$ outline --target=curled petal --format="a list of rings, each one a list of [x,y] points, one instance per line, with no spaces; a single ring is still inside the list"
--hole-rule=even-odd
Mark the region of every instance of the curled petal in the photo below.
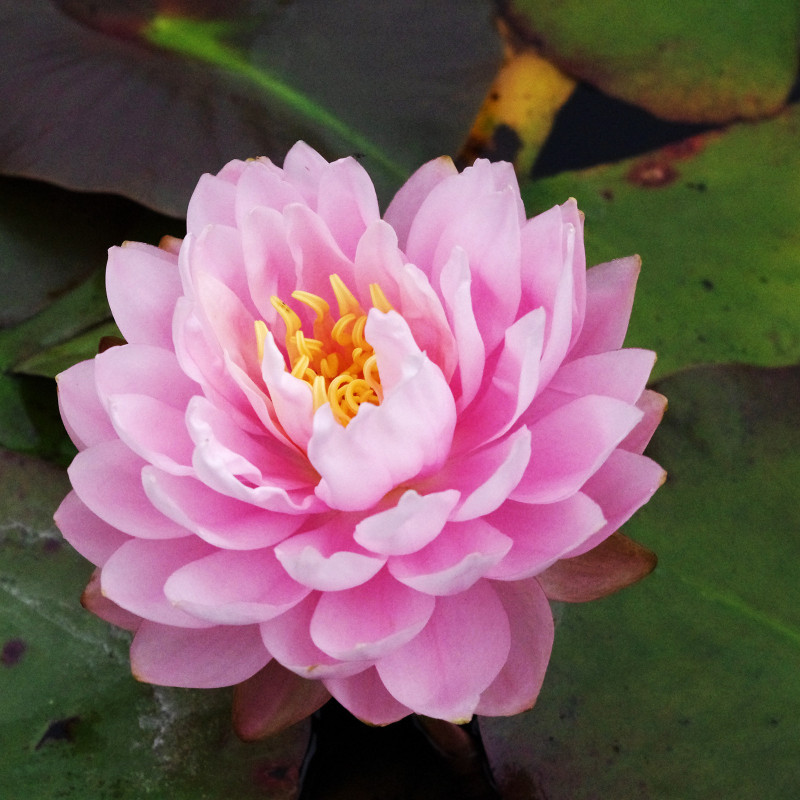
[[[489,572],[508,553],[513,541],[481,518],[464,522],[450,522],[436,539],[426,547],[410,555],[391,558],[388,563],[388,569],[396,579],[418,591],[434,595],[453,595],[464,591]]]
[[[356,525],[354,536],[356,542],[371,551],[384,555],[403,555],[416,551],[431,542],[439,534],[460,497],[459,491],[451,490],[422,495],[413,490],[407,490],[400,498],[396,506],[367,517]]]
[[[385,562],[385,558],[365,551],[348,541],[352,538],[353,522],[336,519],[327,524],[308,532],[297,534],[275,546],[275,554],[287,573],[300,583],[322,591],[333,592],[358,586],[372,578],[381,568]]]

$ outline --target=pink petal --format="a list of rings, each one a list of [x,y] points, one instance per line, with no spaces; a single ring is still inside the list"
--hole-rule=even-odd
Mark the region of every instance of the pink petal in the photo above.
[[[142,395],[117,395],[108,398],[109,415],[120,438],[134,452],[150,463],[168,472],[178,475],[192,474],[192,462],[193,444],[186,430],[183,412],[153,398]]]
[[[464,593],[450,597],[436,597],[436,610],[422,632],[404,646],[382,658],[376,666],[385,687],[397,700],[417,713],[460,723],[468,721],[475,711],[481,695],[498,675],[508,657],[511,644],[508,616],[496,592],[487,581],[480,581]]]
[[[224,225],[231,226],[235,225],[235,210],[236,187],[235,182],[218,175],[204,174],[199,180],[188,205],[187,214],[187,232],[197,235],[208,225]]]
[[[95,360],[89,360],[80,362],[56,376],[58,391],[58,399],[61,416],[70,438],[80,450],[102,442],[114,440],[117,436],[98,397],[95,381]]]
[[[202,299],[199,291],[199,285],[203,278],[209,279],[213,285],[222,284],[235,298],[248,314],[255,314],[256,310],[250,298],[245,267],[241,234],[238,229],[224,225],[214,225],[206,228],[199,233],[194,240],[187,266],[196,292],[195,299]],[[224,320],[220,318],[209,317],[215,328]]]
[[[382,572],[366,584],[347,590],[323,593],[310,622],[310,634],[315,645],[333,658],[343,661],[372,661],[398,648],[416,636],[428,621],[434,609],[435,602],[433,598],[403,586],[386,573]]]
[[[284,176],[301,192],[305,200],[312,208],[316,207],[318,187],[322,176],[329,166],[328,162],[318,153],[304,142],[298,141],[287,153],[283,165]]]
[[[602,508],[588,496],[578,492],[564,500],[542,505],[525,504],[509,501],[488,518],[489,523],[513,539],[513,546],[507,556],[493,569],[488,572],[488,576],[497,579],[515,581],[535,575],[594,535],[604,527],[606,523]]]
[[[367,322],[366,337],[374,347],[385,397],[380,406],[364,404],[346,428],[338,423],[326,403],[314,414],[314,431],[308,446],[309,460],[321,477],[316,493],[329,507],[344,510],[363,510],[371,507],[392,488],[413,477],[438,469],[448,455],[456,417],[453,397],[440,369],[419,351],[401,317],[394,312],[383,314],[373,309]]]
[[[283,514],[262,509],[218,493],[193,477],[177,477],[146,466],[142,473],[143,486],[149,500],[163,514],[209,543],[217,547],[234,550],[251,550],[274,545],[296,531],[304,521],[303,515]]]
[[[451,158],[443,156],[426,163],[414,172],[397,193],[389,205],[384,215],[384,219],[393,227],[397,234],[401,247],[405,250],[408,234],[414,219],[423,203],[434,187],[440,183],[446,178],[456,176],[458,172]]]
[[[341,249],[350,260],[354,257],[357,244],[367,226],[379,219],[380,215],[374,187],[369,176],[362,166],[353,158],[346,158],[333,162],[322,174],[318,188],[317,205],[317,212],[327,225]]]
[[[164,585],[164,593],[173,605],[195,617],[214,623],[228,625],[243,625],[261,622],[279,615],[298,603],[309,593],[310,589],[292,580],[283,569],[270,548],[253,551],[218,551],[187,564],[173,572]]]
[[[633,301],[635,287],[642,262],[638,256],[619,259],[593,267],[586,273],[587,294],[585,319],[580,337],[570,354],[571,358],[619,349],[622,345],[626,334]]]
[[[613,397],[635,405],[644,390],[655,360],[655,353],[645,350],[630,348],[585,356],[562,365],[549,384],[550,388],[577,396],[592,394]]]
[[[375,668],[371,668],[354,676],[341,678],[326,678],[324,684],[333,697],[359,719],[369,724],[383,726],[397,721],[412,713],[411,709],[398,702],[386,689]]]
[[[503,346],[489,382],[484,386],[480,397],[462,416],[459,421],[458,448],[469,449],[492,440],[506,433],[529,407],[539,387],[540,365],[545,325],[545,315],[543,309],[537,309],[522,317],[506,330]]]
[[[534,579],[512,583],[492,584],[504,605],[511,628],[511,643],[509,655],[501,671],[487,689],[483,691],[476,709],[477,714],[495,716],[507,716],[519,713],[533,706],[541,688],[549,661],[553,642],[554,628],[550,606],[544,593]]]
[[[269,300],[274,295],[287,301],[297,286],[296,266],[287,241],[287,230],[282,213],[271,208],[254,207],[242,221],[240,231],[242,240],[243,256],[250,294],[261,318],[271,330],[283,325],[277,312]]]
[[[68,473],[75,492],[91,511],[108,524],[127,534],[148,539],[171,539],[190,535],[189,531],[177,525],[155,509],[146,496],[142,485],[141,472],[146,463],[129,450],[123,442],[117,440],[96,445],[78,454],[68,469]]]
[[[497,441],[448,464],[434,480],[447,482],[456,487],[462,494],[460,504],[451,516],[452,521],[464,521],[489,514],[500,506],[516,488],[528,467],[532,454],[530,430],[522,427]]]
[[[56,524],[64,537],[82,556],[98,566],[102,566],[115,551],[131,538],[100,519],[88,509],[75,492],[71,491],[62,502],[54,516]]]
[[[376,556],[365,551],[352,542],[353,521],[337,517],[315,529],[289,537],[275,547],[275,554],[288,574],[304,585],[323,591],[339,591],[361,585],[377,574],[385,562],[385,557]]]
[[[312,434],[314,407],[311,387],[307,382],[296,377],[287,371],[287,365],[281,352],[275,342],[273,335],[269,331],[264,342],[262,363],[261,367],[263,379],[268,391],[278,420],[284,431],[298,447],[305,449]]]
[[[436,242],[433,281],[437,279],[456,246],[463,249],[467,254],[472,280],[471,288],[475,317],[487,351],[491,352],[502,339],[504,332],[516,317],[521,296],[520,275],[520,231],[517,205],[519,193],[515,184],[500,191],[477,197],[457,214],[451,214]]]
[[[180,410],[184,409],[192,396],[200,393],[200,387],[183,372],[174,353],[170,350],[152,346],[128,344],[124,346],[111,348],[95,357],[95,376],[97,391],[102,399],[115,395],[147,395]]]
[[[302,720],[314,712],[330,699],[330,694],[321,681],[304,679],[287,670],[273,659],[263,669],[235,687],[233,705],[233,725],[238,736],[245,741],[253,741],[269,737]]]
[[[121,608],[103,595],[101,591],[100,578],[100,570],[96,569],[93,574],[81,597],[81,605],[89,611],[105,621],[129,631],[136,631],[143,620],[140,617]]]
[[[413,490],[407,490],[400,498],[396,506],[387,510],[378,512],[360,521],[355,527],[354,540],[367,549],[383,555],[403,555],[414,552],[434,540],[441,531],[460,496],[459,491],[451,490],[422,495]]]
[[[162,250],[147,245],[128,244],[109,249],[106,282],[108,299],[114,319],[127,342],[149,344],[170,349],[172,342],[172,320],[175,303],[181,292],[181,283],[177,265],[178,258]]]
[[[655,391],[645,390],[635,405],[645,414],[642,420],[620,444],[620,447],[631,452],[640,454],[644,451],[667,409],[667,398]]]
[[[646,457],[617,448],[600,468],[585,484],[582,491],[602,507],[607,523],[591,537],[565,555],[571,557],[586,552],[617,530],[642,506],[649,500],[666,479],[666,473],[658,464]]]
[[[451,377],[456,367],[457,357],[454,340],[441,302],[424,272],[412,264],[404,264],[392,272],[397,285],[398,299],[397,309],[407,324],[419,349],[426,352],[427,356],[440,367],[447,380]]]
[[[191,688],[215,688],[237,684],[247,679],[263,668],[270,658],[261,641],[257,626],[221,626],[199,630],[175,627],[144,621],[133,638],[130,654],[132,671],[136,680],[160,685]]]
[[[410,555],[390,558],[387,569],[397,580],[418,591],[433,595],[452,595],[465,591],[486,574],[507,554],[512,545],[512,540],[481,518],[464,522],[451,522],[447,524],[441,534],[428,546]]]
[[[440,277],[440,283],[449,322],[453,333],[458,354],[458,378],[461,390],[457,398],[457,408],[462,412],[476,396],[483,380],[486,353],[482,337],[477,324],[471,291],[472,278],[469,268],[468,256],[462,248],[455,247],[443,268]]]
[[[564,499],[577,491],[608,457],[611,452],[642,418],[642,412],[636,407],[612,398],[590,395],[566,404],[530,427],[532,456],[527,471],[511,495],[512,499],[533,503],[549,503]]]
[[[212,547],[192,536],[186,539],[162,541],[134,539],[121,546],[102,567],[101,580],[102,591],[105,596],[123,608],[146,619],[167,625],[194,628],[208,627],[211,623],[193,616],[175,607],[164,594],[164,585],[171,574],[188,563],[210,554]]]
[[[347,285],[352,285],[354,276],[352,262],[344,254],[323,220],[308,207],[298,204],[287,206],[284,212],[285,223],[287,228],[287,241],[295,263],[297,272],[297,287],[322,297],[328,301],[333,309],[338,308],[329,279],[330,274],[338,274]]]
[[[276,211],[279,215],[288,204],[304,202],[301,192],[287,179],[283,172],[271,163],[257,159],[248,163],[236,186],[235,207],[236,226],[241,233],[246,226],[248,216],[255,210],[266,211]]]
[[[376,220],[367,227],[360,239],[353,258],[355,286],[357,290],[357,296],[365,309],[371,305],[369,288],[371,283],[378,283],[389,301],[396,308],[399,301],[394,274],[403,269],[404,259],[399,247],[396,233],[389,224],[382,220]]]
[[[286,668],[304,678],[321,678],[348,676],[361,672],[371,665],[369,661],[340,662],[325,653],[314,644],[309,633],[310,623],[320,595],[314,592],[298,604],[283,614],[260,625],[261,634],[264,644],[273,657]]]

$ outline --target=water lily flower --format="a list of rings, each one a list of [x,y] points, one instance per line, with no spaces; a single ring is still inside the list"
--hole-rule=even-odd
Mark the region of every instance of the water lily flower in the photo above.
[[[97,567],[82,602],[100,617],[134,631],[130,654],[134,676],[155,684],[198,688],[236,685],[233,719],[244,738],[264,736],[310,714],[332,696],[360,719],[383,725],[413,713],[461,723],[475,714],[510,715],[532,707],[542,684],[554,634],[549,599],[583,600],[615,590],[651,569],[651,557],[615,532],[663,482],[663,469],[641,453],[664,411],[664,398],[645,388],[655,358],[649,350],[622,349],[640,263],[636,256],[585,269],[581,214],[572,200],[527,220],[511,165],[481,161],[459,173],[447,157],[426,163],[402,187],[382,217],[369,175],[352,157],[329,163],[307,145],[298,142],[280,168],[266,158],[231,162],[216,175],[202,176],[188,206],[186,238],[151,246],[131,242],[109,251],[107,297],[125,342],[67,370],[57,378],[63,419],[79,451],[69,470],[72,488],[55,517],[66,539]]]

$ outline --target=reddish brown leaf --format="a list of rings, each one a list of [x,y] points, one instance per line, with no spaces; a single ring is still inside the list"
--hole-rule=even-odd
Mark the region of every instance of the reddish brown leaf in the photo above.
[[[620,533],[615,533],[595,548],[577,557],[560,560],[536,577],[549,599],[564,602],[585,602],[605,597],[642,579],[655,568],[657,561],[655,553]]]

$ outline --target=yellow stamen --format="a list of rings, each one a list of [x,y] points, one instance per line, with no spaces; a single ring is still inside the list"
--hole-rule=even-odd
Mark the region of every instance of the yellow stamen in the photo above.
[[[263,361],[264,353],[264,343],[268,333],[268,329],[265,323],[259,319],[255,323],[255,328],[257,347],[258,362]]]
[[[338,303],[340,317],[350,313],[356,316],[362,316],[364,312],[357,300],[338,275],[332,274],[329,278],[332,287]]]
[[[307,383],[312,394],[314,410],[329,402],[335,419],[346,427],[364,402],[379,405],[383,398],[376,356],[365,336],[367,316],[356,298],[338,275],[332,274],[330,280],[339,311],[339,319],[333,320],[329,305],[323,298],[300,289],[292,293],[292,297],[312,310],[316,316],[313,325],[314,337],[306,337],[300,316],[278,297],[272,297],[271,302],[286,327],[285,344],[291,375]],[[370,284],[370,297],[373,307],[385,313],[393,309],[378,284]],[[255,323],[256,343],[259,360],[263,360],[264,344],[269,330],[262,320]]]
[[[369,287],[372,306],[382,312],[387,313],[394,309],[377,283],[372,283]]]

